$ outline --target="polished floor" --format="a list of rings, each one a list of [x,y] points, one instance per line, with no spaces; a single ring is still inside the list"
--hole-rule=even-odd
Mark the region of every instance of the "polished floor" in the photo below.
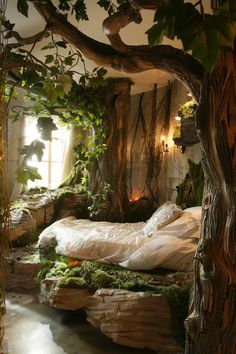
[[[6,299],[7,312],[5,316],[5,335],[6,349],[4,354],[107,354],[153,354],[154,352],[150,351],[126,347],[115,344],[108,338],[104,336],[97,330],[89,325],[86,321],[84,312],[59,311],[39,303],[37,297],[29,294],[13,293],[8,293]]]

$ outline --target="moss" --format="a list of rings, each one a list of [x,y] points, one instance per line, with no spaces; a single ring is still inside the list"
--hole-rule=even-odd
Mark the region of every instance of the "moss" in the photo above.
[[[39,248],[40,259],[41,263],[55,262],[57,258],[56,252],[55,249],[57,245],[57,243],[56,239],[54,239],[50,242],[52,243],[48,246],[43,248]]]
[[[178,114],[182,119],[194,117],[195,116],[195,112],[197,107],[197,104],[195,100],[193,99],[191,100],[186,102],[182,105],[180,107],[178,111]]]
[[[91,276],[91,283],[92,287],[96,289],[101,288],[106,288],[112,286],[115,281],[116,283],[116,279],[103,270],[98,269],[94,271],[94,272]]]
[[[189,297],[192,281],[186,281],[180,286],[172,285],[168,287],[163,287],[162,294],[166,296],[170,308],[172,320],[172,332],[173,336],[177,342],[179,344],[184,348],[185,338],[185,334],[184,321],[188,315],[189,303]]]
[[[58,286],[60,288],[78,288],[83,289],[88,288],[86,289],[90,288],[89,284],[81,277],[62,277],[57,281],[56,286]]]
[[[57,257],[57,260],[53,268],[47,268],[43,276],[51,277],[55,276],[59,277],[56,286],[60,287],[77,288],[86,288],[94,291],[100,288],[110,288],[123,289],[136,292],[140,291],[145,292],[149,292],[155,294],[161,294],[166,297],[170,307],[172,319],[172,333],[178,344],[184,347],[185,334],[184,321],[188,314],[189,294],[191,286],[191,274],[183,272],[175,272],[159,269],[151,272],[133,271],[126,270],[119,266],[106,264],[90,261],[82,261],[80,266],[72,267],[68,265],[66,257]]]

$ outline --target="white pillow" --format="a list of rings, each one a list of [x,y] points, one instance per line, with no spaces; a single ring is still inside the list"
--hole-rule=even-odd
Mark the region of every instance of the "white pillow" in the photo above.
[[[199,238],[200,236],[200,224],[201,220],[198,218],[194,217],[192,213],[188,211],[184,210],[180,216],[176,219],[167,225],[163,227],[158,231],[153,234],[153,237],[166,236],[164,235],[171,236],[172,236],[180,238],[192,237]]]
[[[176,237],[168,236],[162,236],[157,238],[153,238],[148,242],[146,243],[133,253],[131,255],[128,259],[118,264],[119,265],[130,270],[150,270],[154,269],[158,267],[161,268],[170,269],[178,271],[192,271],[193,258],[195,254],[197,245],[197,239],[181,239]]]
[[[182,209],[175,204],[169,201],[167,201],[167,202],[163,204],[157,209],[146,223],[143,229],[144,235],[147,236],[151,236],[155,231],[160,229],[174,220],[182,213]]]
[[[192,207],[185,209],[184,210],[184,211],[189,212],[193,215],[192,216],[201,221],[202,207],[203,206],[195,206],[197,207]]]

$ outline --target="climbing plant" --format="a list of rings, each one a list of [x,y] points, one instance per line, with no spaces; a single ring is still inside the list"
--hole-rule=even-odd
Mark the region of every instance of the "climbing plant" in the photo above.
[[[21,163],[16,172],[16,178],[19,183],[26,184],[29,180],[42,179],[35,167],[30,166],[29,162],[33,155],[37,155],[38,161],[41,161],[45,147],[43,140],[52,140],[52,131],[58,129],[53,118],[58,118],[62,123],[69,124],[73,127],[80,127],[82,134],[77,137],[78,141],[85,135],[86,144],[80,144],[83,161],[82,172],[87,171],[88,164],[95,159],[97,159],[104,150],[105,146],[103,142],[104,135],[102,129],[102,119],[104,114],[104,110],[101,90],[106,84],[104,77],[106,70],[102,68],[96,67],[91,73],[86,69],[84,61],[79,51],[75,51],[64,41],[56,41],[51,35],[51,40],[41,48],[43,52],[47,50],[43,61],[39,61],[31,52],[21,48],[15,52],[10,54],[13,59],[30,60],[31,64],[37,65],[34,70],[24,67],[14,75],[16,82],[13,83],[9,82],[9,87],[8,92],[12,94],[12,88],[23,87],[25,91],[24,102],[28,102],[27,107],[21,107],[17,104],[12,107],[11,119],[16,120],[28,115],[37,119],[37,126],[41,140],[35,140],[29,145],[25,145],[20,151],[20,155],[22,156]],[[4,25],[9,37],[12,36],[12,25],[7,20]],[[79,73],[73,69],[80,62],[82,65],[83,71]],[[78,82],[73,78],[80,73],[80,78]],[[60,50],[68,49],[66,57]],[[48,51],[53,51],[49,55]],[[77,153],[76,160],[79,159]]]

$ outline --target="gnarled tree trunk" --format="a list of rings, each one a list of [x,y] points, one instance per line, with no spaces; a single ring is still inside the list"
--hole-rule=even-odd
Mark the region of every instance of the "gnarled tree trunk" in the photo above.
[[[186,354],[236,354],[236,348],[236,238],[236,80],[236,56],[234,52],[228,49],[224,49],[218,63],[212,73],[205,78],[197,115],[197,125],[203,149],[203,164],[206,182],[203,203],[202,227],[201,238],[194,263],[195,280],[193,306],[186,322],[187,335]]]
[[[131,80],[120,79],[109,85],[109,86],[105,101],[106,111],[105,127],[106,139],[106,143],[107,147],[105,152],[102,157],[101,166],[101,174],[103,181],[110,184],[111,191],[110,195],[111,203],[111,209],[108,216],[109,219],[115,221],[123,221],[125,218],[125,209],[128,204],[127,184],[126,180],[127,166],[127,146],[128,122],[130,107],[130,96]]]

